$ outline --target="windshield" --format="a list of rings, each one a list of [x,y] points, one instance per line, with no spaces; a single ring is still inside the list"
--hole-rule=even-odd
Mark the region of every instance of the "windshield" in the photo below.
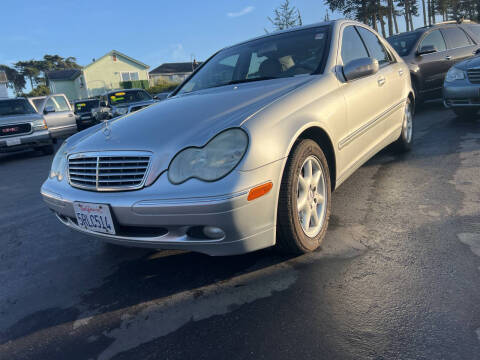
[[[123,104],[142,101],[152,100],[152,98],[146,91],[142,90],[121,90],[123,91],[113,92],[108,94],[108,101],[110,105],[114,105]]]
[[[38,99],[32,99],[33,102],[35,107],[36,107],[37,111],[41,108],[41,106],[45,100],[45,98],[42,98]]]
[[[405,56],[409,54],[422,32],[412,32],[409,33],[398,35],[387,38],[387,40],[390,44],[397,52],[401,56]]]
[[[0,100],[0,116],[16,115],[31,114],[37,113],[31,105],[26,99],[11,99],[9,100]]]
[[[324,59],[328,52],[328,26],[299,30],[270,36],[235,46],[221,51],[201,67],[193,77],[183,84],[178,94],[186,93],[219,86],[244,82],[265,80],[269,79],[291,77],[299,75],[321,72]]]
[[[75,114],[80,113],[89,112],[93,109],[97,107],[99,107],[99,100],[90,100],[88,101],[76,102],[74,105],[74,112]]]

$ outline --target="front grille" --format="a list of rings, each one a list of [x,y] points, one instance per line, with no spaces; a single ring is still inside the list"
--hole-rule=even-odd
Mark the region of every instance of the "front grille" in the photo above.
[[[128,152],[121,152],[121,154],[106,153],[97,154],[87,153],[70,155],[68,162],[68,171],[69,181],[72,186],[84,189],[99,191],[119,191],[139,189],[143,186],[148,170],[150,163],[150,153]]]
[[[468,70],[467,71],[467,75],[470,82],[476,84],[480,84],[480,69],[470,69]]]
[[[0,126],[0,137],[18,135],[28,133],[32,132],[31,131],[31,124],[27,123],[23,123],[25,124],[20,124],[10,125]]]

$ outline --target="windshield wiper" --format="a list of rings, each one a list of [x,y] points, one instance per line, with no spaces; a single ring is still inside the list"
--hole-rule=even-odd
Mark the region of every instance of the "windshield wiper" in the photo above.
[[[268,80],[273,79],[277,79],[277,77],[259,77],[257,78],[241,79],[237,80],[233,80],[227,83],[218,86],[238,84],[250,82]]]

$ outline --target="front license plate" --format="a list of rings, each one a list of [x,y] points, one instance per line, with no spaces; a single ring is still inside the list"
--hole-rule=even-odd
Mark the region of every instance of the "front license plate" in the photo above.
[[[11,146],[20,145],[21,144],[21,140],[19,139],[8,139],[6,140],[6,144],[7,146]]]
[[[108,205],[102,204],[86,203],[74,202],[74,208],[78,224],[82,228],[95,232],[111,234],[116,234],[112,219],[109,207]]]

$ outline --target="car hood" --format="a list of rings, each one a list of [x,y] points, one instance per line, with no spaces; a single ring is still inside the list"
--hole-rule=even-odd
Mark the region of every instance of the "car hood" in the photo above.
[[[454,66],[458,68],[464,70],[465,70],[473,68],[480,68],[480,56],[476,56],[471,58],[470,58],[459,63]]]
[[[29,122],[42,119],[43,118],[40,114],[36,113],[32,114],[14,115],[4,116],[0,116],[0,125],[3,124],[13,124]]]
[[[95,126],[73,136],[69,140],[68,153],[73,153],[91,151],[106,151],[127,150],[150,151],[155,155],[162,158],[166,166],[173,156],[180,150],[189,146],[202,146],[215,135],[226,128],[240,126],[243,121],[277,99],[311,80],[310,75],[292,78],[268,80],[214,88],[172,97],[136,112]]]

